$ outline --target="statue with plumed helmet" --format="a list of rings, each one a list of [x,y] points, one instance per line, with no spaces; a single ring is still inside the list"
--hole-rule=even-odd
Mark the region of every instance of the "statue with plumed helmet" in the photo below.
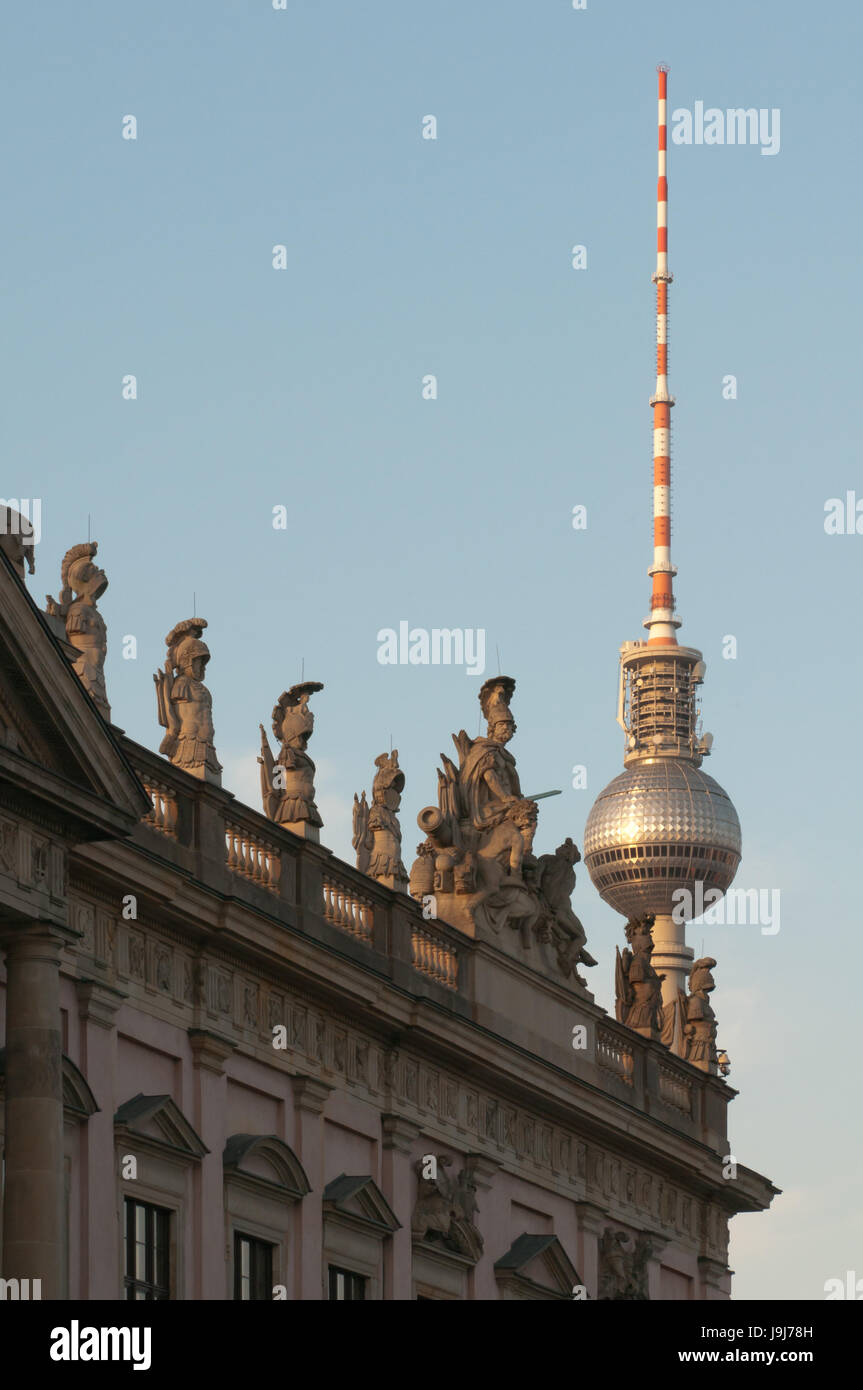
[[[716,1042],[717,1022],[709,997],[716,985],[711,971],[716,967],[717,963],[713,957],[704,957],[695,961],[691,968],[688,979],[689,992],[686,998],[686,1021],[684,1032],[686,1043],[685,1058],[702,1070],[716,1074],[719,1070]]]
[[[261,736],[261,753],[258,760],[260,766],[263,809],[268,818],[297,834],[317,842],[319,838],[319,828],[323,823],[315,801],[315,764],[307,752],[307,746],[314,730],[314,715],[309,706],[310,696],[324,688],[321,682],[306,681],[293,686],[280,696],[272,712],[272,730],[280,745],[278,755],[273,755],[263,725],[259,725]]]
[[[398,749],[389,754],[383,753],[374,760],[377,771],[373,781],[372,803],[369,807],[364,790],[361,798],[354,796],[352,844],[357,854],[357,868],[371,877],[398,891],[407,891],[408,875],[401,858],[401,831],[397,814],[405,781],[405,775],[398,764]]]
[[[64,624],[68,642],[79,654],[74,663],[74,670],[104,718],[110,722],[111,712],[105,685],[104,667],[107,651],[107,630],[105,622],[96,605],[109,584],[105,572],[94,562],[98,547],[97,541],[77,544],[66,552],[61,567],[61,591],[59,601],[48,595],[46,613],[52,618],[60,618]]]
[[[210,656],[209,648],[202,638],[202,632],[207,626],[206,620],[195,617],[177,624],[166,637],[167,655],[164,670],[155,674],[159,722],[167,730],[159,749],[174,765],[207,782],[221,786],[221,765],[216,757],[211,694],[202,681]]]

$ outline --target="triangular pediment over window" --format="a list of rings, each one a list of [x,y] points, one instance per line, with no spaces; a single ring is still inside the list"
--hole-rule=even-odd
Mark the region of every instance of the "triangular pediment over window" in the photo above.
[[[515,1296],[528,1299],[573,1299],[573,1290],[583,1282],[556,1235],[533,1235],[525,1233],[517,1238],[507,1253],[494,1264],[495,1276],[499,1284],[509,1287]]]
[[[353,1176],[342,1174],[327,1185],[323,1195],[323,1207],[325,1211],[380,1234],[390,1234],[400,1228],[400,1223],[391,1209],[379,1187],[369,1175]]]
[[[5,553],[0,549],[0,801],[12,810],[16,799],[31,808],[41,805],[68,827],[68,838],[74,842],[126,836],[149,810],[151,803],[113,734],[79,680],[45,614],[39,610]]]
[[[139,1147],[148,1147],[152,1150],[198,1160],[209,1151],[171,1097],[167,1095],[150,1096],[139,1094],[118,1109],[114,1117],[115,1135],[133,1137]]]
[[[223,1154],[223,1165],[226,1178],[233,1177],[246,1186],[268,1190],[278,1189],[278,1193],[290,1200],[302,1199],[312,1188],[299,1160],[287,1144],[274,1135],[265,1136],[245,1134],[235,1134],[228,1139]]]

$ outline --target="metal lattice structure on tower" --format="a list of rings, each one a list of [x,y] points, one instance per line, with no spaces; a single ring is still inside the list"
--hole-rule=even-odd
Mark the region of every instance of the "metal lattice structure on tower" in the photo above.
[[[734,806],[724,790],[700,768],[703,757],[709,754],[713,736],[699,734],[697,693],[706,671],[701,651],[678,644],[679,617],[675,613],[672,582],[677,570],[671,562],[671,480],[670,413],[674,403],[668,384],[668,290],[672,277],[668,269],[667,66],[659,65],[658,116],[657,259],[653,280],[656,286],[656,387],[650,402],[653,412],[654,456],[652,593],[646,640],[625,642],[621,648],[618,720],[626,736],[623,771],[598,797],[587,820],[584,843],[586,867],[603,899],[627,917],[655,915],[653,966],[664,974],[663,1001],[673,1003],[684,988],[693,952],[685,943],[685,922],[695,915],[690,908],[712,889],[715,903],[732,882],[741,858],[740,825]]]

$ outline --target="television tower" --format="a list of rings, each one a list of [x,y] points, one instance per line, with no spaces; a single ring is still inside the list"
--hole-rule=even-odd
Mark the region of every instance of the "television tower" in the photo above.
[[[603,899],[628,918],[654,913],[652,964],[663,975],[663,1007],[673,1007],[684,990],[693,954],[685,939],[685,922],[698,914],[712,902],[718,902],[734,878],[742,855],[738,815],[727,793],[700,767],[712,744],[712,734],[699,735],[697,692],[706,670],[701,651],[679,645],[676,633],[682,622],[675,612],[670,544],[670,413],[674,403],[668,387],[668,292],[672,277],[668,270],[668,206],[666,117],[667,65],[659,65],[658,113],[657,263],[653,279],[656,286],[657,347],[656,388],[650,402],[653,412],[654,457],[652,593],[646,640],[624,642],[620,650],[618,721],[625,733],[624,771],[598,795],[586,823],[583,856],[592,880]],[[689,897],[674,896],[683,888]]]

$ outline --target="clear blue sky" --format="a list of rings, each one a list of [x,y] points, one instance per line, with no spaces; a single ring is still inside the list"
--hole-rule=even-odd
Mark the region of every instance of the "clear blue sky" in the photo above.
[[[821,1299],[825,1280],[863,1267],[859,1220],[858,952],[860,748],[851,728],[862,676],[857,634],[863,537],[824,535],[824,501],[863,486],[858,436],[861,205],[858,5],[732,0],[722,5],[554,0],[290,1],[283,13],[266,0],[152,0],[147,4],[18,5],[4,17],[4,493],[44,500],[33,594],[57,593],[61,555],[91,528],[111,583],[101,605],[109,625],[108,689],[117,723],[150,748],[159,743],[151,672],[164,660],[163,636],[193,605],[208,619],[217,744],[228,787],[257,806],[257,726],[299,672],[323,681],[313,742],[326,844],[350,857],[350,803],[392,735],[407,775],[403,822],[410,861],[418,809],[435,799],[435,765],[453,730],[476,731],[478,681],[453,668],[379,666],[376,633],[386,626],[481,627],[517,682],[515,751],[526,790],[565,789],[541,808],[538,850],[581,836],[592,799],[621,767],[622,740],[614,721],[618,643],[641,636],[649,591],[654,334],[655,62],[670,63],[670,106],[780,108],[781,148],[675,145],[670,150],[671,381],[674,394],[674,548],[682,639],[705,652],[704,723],[717,739],[707,768],[734,797],[745,834],[739,886],[781,889],[781,929],[697,927],[690,938],[718,958],[716,1010],[740,1095],[730,1110],[734,1153],[785,1189],[771,1214],[735,1220],[732,1256],[738,1297]],[[590,977],[599,1001],[613,1009],[613,953],[623,923],[598,899],[582,866],[575,901],[600,964]],[[138,376],[138,401],[120,399],[124,374]],[[138,637],[138,660],[121,660],[122,635]],[[588,765],[588,790],[570,788],[575,763]],[[438,376],[438,400],[421,399],[424,374]],[[587,270],[570,268],[573,244],[588,247]],[[575,503],[588,506],[587,531],[570,527]],[[738,376],[738,400],[723,400],[722,376]],[[271,269],[275,243],[287,246],[288,270]],[[439,139],[421,140],[421,119],[434,114]],[[126,114],[138,118],[138,141],[120,138]],[[724,635],[737,636],[738,659],[722,660]],[[271,527],[276,504],[288,506],[288,530]]]

